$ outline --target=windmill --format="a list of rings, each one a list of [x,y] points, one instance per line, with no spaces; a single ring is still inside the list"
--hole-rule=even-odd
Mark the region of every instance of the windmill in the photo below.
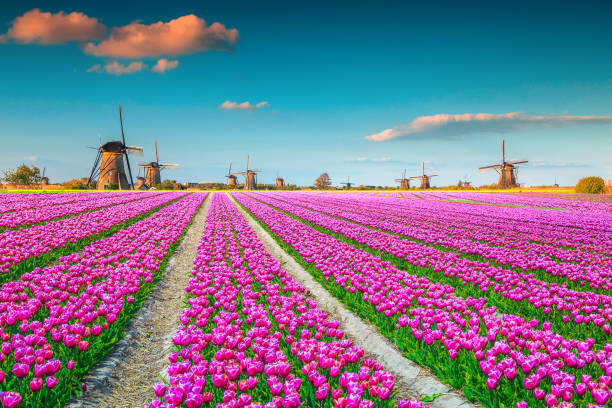
[[[517,175],[518,169],[517,164],[527,163],[529,161],[526,159],[507,161],[505,159],[505,143],[503,139],[501,141],[501,163],[482,167],[478,168],[481,171],[489,169],[495,169],[500,175],[499,179],[498,184],[501,188],[506,188],[518,186],[517,179]]]
[[[276,187],[280,188],[284,187],[284,179],[279,177],[279,173],[278,170],[277,170],[275,182]]]
[[[237,177],[231,173],[232,163],[230,162],[228,173],[224,176],[227,178],[228,178],[228,186],[236,186]]]
[[[432,177],[439,176],[436,174],[426,175],[425,172],[424,166],[425,162],[422,162],[422,175],[420,176],[413,176],[408,179],[419,179],[421,180],[420,184],[420,188],[422,189],[426,189],[430,188],[430,180]]]
[[[46,167],[42,169],[44,170],[43,171],[41,179],[41,186],[47,186],[49,183],[49,178],[45,176],[46,171]]]
[[[345,189],[349,190],[354,183],[351,183],[350,180],[350,175],[349,177],[348,175],[347,180],[346,182],[339,183],[344,185],[346,186]]]
[[[96,177],[97,179],[97,189],[101,190],[108,189],[111,185],[115,185],[120,189],[129,189],[134,187],[129,159],[129,155],[142,155],[143,148],[139,147],[126,145],[125,137],[122,120],[122,108],[119,104],[119,113],[122,137],[122,141],[111,141],[102,145],[101,142],[97,149],[98,153],[94,162],[88,182],[88,187]],[[128,172],[126,175],[123,159],[124,155],[127,163]],[[128,183],[127,175],[129,174],[130,182]]]
[[[406,178],[406,169],[404,169],[402,173],[402,177],[399,179],[395,179],[395,183],[396,182],[400,183],[400,190],[408,190],[410,187],[410,179],[408,178]]]
[[[144,185],[149,188],[161,183],[161,170],[169,168],[176,168],[180,165],[176,164],[160,164],[159,159],[158,146],[158,142],[156,139],[154,143],[155,147],[155,157],[156,161],[147,163],[143,162],[139,162],[138,166],[145,168],[145,178]]]
[[[259,169],[253,170],[249,168],[250,155],[247,155],[246,171],[240,172],[235,172],[231,174],[235,176],[241,175],[245,175],[245,181],[244,190],[253,190],[257,188],[257,173],[259,173],[263,170]]]
[[[464,177],[463,184],[463,186],[467,188],[471,188],[472,187],[471,183],[472,183],[469,179],[468,181],[467,173]]]

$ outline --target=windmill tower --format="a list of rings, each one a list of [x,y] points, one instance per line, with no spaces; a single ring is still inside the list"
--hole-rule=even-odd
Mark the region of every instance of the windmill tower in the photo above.
[[[400,183],[400,190],[408,190],[410,187],[410,179],[408,178],[406,178],[406,169],[404,169],[402,173],[402,175],[400,179],[395,179],[395,182]]]
[[[237,182],[237,177],[231,173],[232,163],[230,162],[228,173],[224,176],[229,179],[228,180],[227,185],[230,186],[236,186]]]
[[[422,162],[422,175],[420,176],[413,176],[408,179],[419,179],[421,180],[420,185],[420,189],[426,189],[430,188],[430,180],[432,177],[439,176],[436,174],[426,175],[425,172],[424,166],[424,162]]]
[[[471,188],[472,187],[472,183],[469,179],[468,181],[467,173],[464,177],[463,184],[463,186],[467,188]]]
[[[526,163],[529,161],[526,159],[507,161],[505,159],[505,143],[503,139],[501,141],[501,163],[482,167],[479,168],[480,171],[490,169],[495,169],[500,175],[499,179],[498,184],[501,188],[507,188],[514,187],[518,186],[517,180],[518,164]]]
[[[45,176],[46,171],[46,167],[44,168],[43,169],[43,173],[41,179],[41,186],[44,187],[48,185],[49,183],[49,178]]]
[[[154,143],[155,147],[155,155],[156,161],[147,163],[141,162],[137,164],[145,169],[145,179],[144,184],[149,188],[161,183],[161,170],[169,168],[176,168],[180,165],[176,164],[160,164],[159,160],[158,147],[158,142],[156,139]]]
[[[257,188],[257,173],[259,173],[263,170],[259,169],[253,170],[249,168],[250,155],[247,155],[246,171],[231,173],[236,176],[240,175],[244,175],[245,179],[244,190],[253,190]]]
[[[122,141],[111,141],[99,146],[97,155],[92,168],[88,183],[89,186],[96,177],[97,179],[97,189],[101,190],[108,189],[111,185],[115,185],[120,189],[129,189],[134,187],[128,154],[142,155],[143,147],[130,146],[126,145],[125,137],[122,120],[122,108],[119,104],[119,113],[122,137]],[[127,163],[128,173],[125,172],[123,160],[124,156]],[[126,178],[129,174],[130,182]]]
[[[350,190],[351,186],[355,183],[351,183],[350,180],[350,175],[349,177],[348,175],[347,180],[346,182],[339,183],[345,185],[345,187],[344,189]]]
[[[283,188],[284,186],[284,179],[279,177],[279,174],[277,169],[276,179],[275,180],[275,184],[277,188]]]

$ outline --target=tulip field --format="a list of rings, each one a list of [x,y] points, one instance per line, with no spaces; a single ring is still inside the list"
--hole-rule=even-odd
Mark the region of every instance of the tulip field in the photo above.
[[[418,197],[386,196],[367,194],[275,193],[237,193],[234,198],[251,214],[330,292],[395,343],[412,360],[430,368],[440,379],[487,407],[574,407],[612,405],[612,343],[610,335],[612,299],[609,295],[612,280],[612,206],[598,202],[537,198],[529,199],[501,194],[471,194],[470,200],[492,201],[486,205],[455,202],[458,194],[422,194]]]
[[[158,194],[89,195],[85,193],[83,201],[70,201],[76,194],[66,198],[67,204],[57,202],[65,198],[53,196],[52,206],[76,206],[83,211],[91,210],[90,198],[99,209],[29,227],[3,232],[0,260],[5,267],[0,295],[0,336],[2,340],[0,363],[1,400],[4,407],[25,406],[29,407],[58,406],[81,390],[80,378],[97,363],[121,336],[122,330],[160,278],[169,254],[175,247],[205,198],[205,194],[166,193]],[[88,242],[80,251],[64,255],[54,264],[42,267],[14,269],[10,267],[49,252],[68,248],[80,240]],[[105,238],[91,241],[91,235],[127,221],[132,221],[130,225]],[[8,208],[37,208],[27,195],[4,195],[0,198],[25,197],[21,205],[15,199]],[[46,214],[47,204],[43,199],[42,213]]]
[[[147,408],[260,407],[422,408],[436,399],[436,395],[418,398],[401,387],[402,382],[363,344],[345,333],[342,323],[333,318],[286,264],[277,259],[268,242],[276,244],[330,295],[372,328],[399,352],[398,359],[422,366],[429,376],[455,389],[463,398],[487,408],[568,407],[612,407],[612,200],[605,197],[594,199],[580,195],[441,192],[341,193],[240,191],[228,193],[149,192],[0,194],[0,402],[3,407],[62,407],[67,401],[87,397],[85,379],[118,343],[143,304],[156,289],[181,242],[191,242],[192,252],[182,252],[193,268],[183,270],[184,299],[169,316],[175,323],[167,337],[172,352],[164,352],[159,378],[142,378],[150,392],[143,402]],[[192,224],[198,215],[205,215],[198,225]]]

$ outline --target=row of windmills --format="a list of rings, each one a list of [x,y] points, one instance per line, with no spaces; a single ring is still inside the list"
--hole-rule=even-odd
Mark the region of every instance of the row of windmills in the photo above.
[[[119,115],[122,141],[111,141],[104,144],[100,141],[99,148],[87,147],[98,151],[88,180],[88,185],[92,185],[95,181],[96,188],[100,190],[109,189],[114,186],[120,190],[139,189],[148,189],[162,182],[161,179],[160,171],[167,168],[176,168],[179,164],[160,164],[159,159],[158,142],[155,140],[155,162],[139,162],[138,166],[144,168],[145,177],[138,176],[136,185],[134,184],[129,157],[143,155],[143,147],[133,146],[127,145],[124,131],[122,115],[122,108],[119,104]],[[127,173],[124,164],[124,158],[127,165]]]
[[[238,187],[238,176],[244,176],[244,184],[242,185],[245,190],[253,190],[257,188],[257,174],[263,171],[260,169],[249,169],[250,159],[250,155],[247,155],[246,166],[245,171],[233,172],[232,174],[232,163],[230,162],[228,173],[224,176],[227,178],[227,186]],[[284,187],[284,178],[279,177],[278,170],[277,171],[275,182],[275,186],[278,188]]]
[[[396,179],[395,182],[400,183],[400,189],[410,189],[410,180],[420,180],[420,188],[425,189],[430,188],[430,179],[439,175],[435,174],[425,174],[425,162],[422,162],[422,175],[416,176],[406,177],[406,169],[403,170],[402,176],[400,179]]]
[[[528,159],[525,159],[506,161],[505,156],[505,141],[501,139],[501,162],[496,164],[485,166],[479,168],[480,171],[494,169],[499,173],[499,178],[498,183],[499,187],[504,188],[516,187],[519,185],[517,181],[518,177],[518,164],[528,163]],[[422,162],[422,174],[419,176],[406,177],[406,169],[403,170],[401,178],[395,180],[395,182],[400,184],[400,189],[405,190],[410,189],[410,180],[420,180],[420,184],[419,188],[424,189],[430,188],[430,179],[438,174],[425,174],[425,162]],[[466,180],[463,185],[470,185],[471,183]]]

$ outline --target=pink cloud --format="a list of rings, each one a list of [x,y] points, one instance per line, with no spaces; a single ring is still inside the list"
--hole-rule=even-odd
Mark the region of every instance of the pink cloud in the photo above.
[[[238,29],[228,29],[222,24],[216,22],[208,26],[206,21],[194,15],[186,15],[165,23],[159,22],[148,25],[135,22],[125,26],[113,28],[108,38],[98,43],[88,43],[83,50],[87,53],[97,56],[105,56],[121,58],[134,58],[181,55],[210,50],[225,50],[230,51],[239,38]]]
[[[260,109],[269,106],[269,103],[265,101],[253,105],[248,101],[242,103],[232,102],[228,100],[219,106],[221,109],[230,110],[249,110]]]
[[[168,60],[164,58],[161,59],[160,58],[152,69],[155,72],[160,73],[160,74],[173,69],[177,68],[179,63],[177,60]]]
[[[36,8],[16,18],[7,33],[3,36],[4,40],[11,39],[20,43],[37,43],[45,45],[66,43],[72,41],[78,41],[97,40],[102,39],[106,31],[106,27],[97,20],[79,12],[72,12],[67,14],[62,11],[54,14],[48,12],[44,12]]]
[[[425,137],[438,138],[454,138],[462,135],[474,133],[504,133],[522,130],[535,127],[559,127],[583,124],[603,124],[612,123],[612,116],[568,115],[556,115],[536,116],[528,115],[518,112],[499,114],[479,113],[473,114],[469,113],[463,114],[440,114],[428,116],[422,116],[412,120],[409,124],[397,126],[365,137],[365,139],[375,141],[384,141],[401,138],[421,138]]]
[[[102,72],[101,64],[95,64],[86,70],[86,72],[94,72],[98,73]]]
[[[108,62],[104,67],[104,69],[107,73],[119,76],[120,75],[129,74],[139,72],[146,68],[146,65],[139,61],[135,61],[126,66],[123,65],[116,61]]]

